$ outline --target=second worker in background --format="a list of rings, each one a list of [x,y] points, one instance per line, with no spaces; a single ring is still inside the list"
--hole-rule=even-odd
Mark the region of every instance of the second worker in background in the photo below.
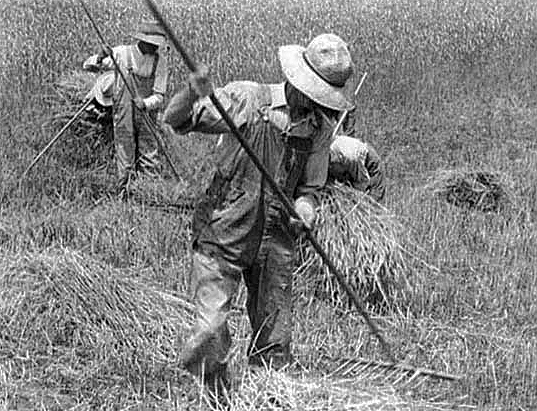
[[[167,58],[164,48],[166,40],[165,35],[160,26],[154,22],[145,22],[133,36],[138,41],[134,44],[117,46],[112,49],[113,55],[130,85],[137,95],[133,98],[123,83],[120,75],[115,71],[112,90],[115,157],[118,176],[118,192],[123,196],[128,195],[131,183],[139,174],[154,176],[160,173],[161,165],[158,158],[158,147],[147,127],[142,115],[141,111],[145,110],[154,123],[156,119],[156,114],[163,104],[167,86],[168,69]],[[88,58],[83,65],[83,69],[91,71],[107,71],[116,69],[112,60],[103,49],[101,52]]]

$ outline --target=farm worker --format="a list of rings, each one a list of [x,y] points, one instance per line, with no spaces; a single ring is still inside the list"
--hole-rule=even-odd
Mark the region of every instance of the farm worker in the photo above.
[[[369,144],[357,138],[350,137],[345,135],[337,135],[333,140],[330,146],[330,154],[328,172],[328,182],[332,181],[347,182],[356,189],[366,193],[376,201],[380,203],[383,202],[386,191],[384,169],[379,156],[374,148]],[[219,148],[223,143],[225,134],[221,134],[216,147]]]
[[[385,183],[384,170],[380,158],[375,150],[371,145],[360,140],[346,135],[337,135],[332,142],[330,146],[329,180],[336,180],[349,183],[355,188],[368,194],[377,202],[382,202],[385,194]]]
[[[253,333],[248,351],[249,364],[268,364],[278,368],[290,362],[292,319],[291,273],[294,266],[295,240],[303,224],[311,227],[316,217],[316,194],[324,185],[327,178],[331,124],[322,109],[343,110],[353,107],[348,98],[348,80],[353,72],[353,64],[346,43],[335,34],[321,34],[313,39],[306,48],[298,45],[286,45],[279,48],[279,61],[286,80],[279,84],[261,84],[249,81],[232,82],[215,90],[215,94],[255,152],[277,182],[292,200],[302,221],[293,221],[248,156],[230,132],[228,127],[207,97],[210,90],[210,79],[206,68],[199,69],[171,100],[164,114],[164,122],[180,134],[196,131],[216,134],[225,133],[212,181],[196,208],[193,223],[193,268],[198,320],[191,337],[186,343],[182,358],[187,369],[195,375],[203,375],[210,390],[218,390],[226,380],[226,359],[232,341],[226,320],[242,277],[248,292],[247,309]]]
[[[124,86],[120,75],[115,73],[113,96],[113,113],[115,152],[118,176],[118,190],[123,195],[128,193],[130,182],[139,172],[152,176],[156,175],[160,170],[160,164],[158,158],[157,146],[142,117],[141,111],[146,110],[151,118],[155,120],[158,109],[162,107],[167,86],[167,78],[168,74],[167,57],[164,50],[166,40],[164,33],[157,22],[145,22],[133,36],[137,40],[136,44],[115,46],[112,50],[115,60],[138,95],[133,98]],[[88,58],[83,64],[83,68],[90,71],[109,70],[116,69],[112,60],[103,49],[101,52]]]

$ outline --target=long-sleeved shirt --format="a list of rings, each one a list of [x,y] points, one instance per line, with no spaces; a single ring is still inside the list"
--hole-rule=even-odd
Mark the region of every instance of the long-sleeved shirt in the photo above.
[[[338,135],[331,144],[330,149],[330,154],[329,177],[332,179],[349,182],[356,188],[367,193],[377,201],[382,201],[385,194],[384,172],[381,163],[380,158],[372,146],[358,139],[344,135]]]
[[[112,50],[116,61],[120,66],[126,75],[130,69],[135,74],[141,77],[148,77],[152,75],[154,70],[155,76],[152,95],[144,96],[144,102],[148,110],[158,109],[162,106],[167,87],[168,69],[166,54],[159,50],[158,55],[158,60],[154,68],[156,55],[147,54],[143,54],[135,43],[134,45],[122,45],[114,47]],[[83,64],[84,70],[114,70],[115,68],[113,61],[110,57],[106,57],[99,63],[97,54],[89,57]]]
[[[164,113],[164,121],[176,131],[182,134],[192,131],[225,135],[217,152],[217,163],[211,184],[202,198],[194,214],[193,225],[193,239],[198,246],[223,254],[227,260],[249,265],[264,236],[281,236],[288,231],[289,214],[270,188],[254,164],[235,138],[230,133],[229,128],[208,98],[196,99],[186,85],[173,97]],[[289,197],[314,203],[317,192],[326,184],[331,130],[329,123],[317,112],[309,112],[296,121],[291,121],[290,110],[285,95],[284,84],[263,84],[242,81],[231,83],[215,90],[215,95],[267,170]]]
[[[254,82],[243,81],[230,83],[224,87],[215,90],[215,94],[239,129],[245,128],[256,119],[256,115],[263,105],[262,86],[268,87],[270,103],[262,116],[264,120],[269,122],[275,126],[271,135],[264,138],[277,140],[281,139],[280,133],[304,133],[303,137],[312,138],[312,145],[302,175],[300,176],[295,196],[303,196],[312,194],[323,187],[327,179],[330,138],[330,124],[320,117],[312,114],[299,125],[292,124],[290,116],[290,110],[285,97],[284,83],[267,85],[261,85]],[[237,146],[235,138],[231,136],[229,128],[209,99],[205,98],[196,101],[186,122],[177,125],[177,119],[174,113],[183,109],[184,102],[173,98],[170,102],[164,114],[164,121],[170,124],[176,132],[183,134],[193,131],[215,134],[224,134],[220,142],[221,154],[218,164],[226,163],[228,148]],[[268,166],[278,158],[280,153],[268,153]],[[252,142],[255,146],[258,142]]]

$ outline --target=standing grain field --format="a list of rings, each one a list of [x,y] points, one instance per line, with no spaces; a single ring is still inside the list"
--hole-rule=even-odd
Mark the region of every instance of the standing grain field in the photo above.
[[[397,310],[374,313],[398,359],[417,365],[466,376],[457,384],[426,381],[420,387],[380,386],[381,375],[352,375],[352,381],[324,379],[335,363],[321,358],[362,357],[381,359],[381,352],[356,313],[304,294],[296,294],[295,355],[304,369],[296,380],[280,375],[255,380],[244,367],[243,354],[248,328],[239,306],[234,312],[234,332],[240,342],[232,354],[238,392],[232,399],[236,409],[270,408],[267,398],[276,395],[287,409],[443,409],[537,410],[537,97],[537,9],[531,0],[395,0],[316,0],[234,0],[194,2],[162,0],[158,2],[181,40],[197,59],[209,65],[217,85],[232,80],[281,81],[276,52],[280,44],[307,43],[314,35],[331,30],[347,40],[358,70],[370,73],[357,101],[356,131],[377,149],[385,161],[388,180],[387,207],[405,230],[407,248],[401,250],[408,264],[405,292],[398,297]],[[118,274],[117,287],[139,283],[166,301],[180,302],[189,291],[189,208],[154,207],[147,202],[124,204],[111,195],[113,169],[105,151],[97,153],[80,135],[68,134],[20,185],[19,175],[60,127],[49,119],[63,115],[69,102],[57,94],[57,83],[100,46],[82,11],[74,2],[55,0],[0,1],[0,125],[0,267],[10,267],[0,273],[0,326],[24,329],[12,319],[39,325],[39,314],[48,313],[42,330],[70,331],[72,339],[55,338],[32,352],[29,343],[0,328],[0,409],[122,409],[126,407],[180,409],[191,398],[184,392],[185,378],[174,366],[175,346],[159,352],[159,361],[147,361],[133,349],[127,358],[113,358],[116,340],[106,340],[89,350],[74,337],[100,328],[121,342],[120,333],[129,334],[92,310],[91,328],[82,319],[62,322],[52,315],[70,307],[70,301],[38,300],[43,311],[13,313],[28,296],[53,295],[36,293],[55,283],[43,280],[38,291],[25,282],[15,292],[9,287],[17,271],[26,276],[87,273],[94,267],[101,275]],[[436,173],[446,170],[481,169],[504,175],[513,195],[508,207],[489,212],[457,207],[433,196],[425,186]],[[215,140],[198,135],[177,137],[169,143],[178,168],[189,184],[178,197],[191,199],[206,182]],[[129,33],[148,15],[140,1],[98,0],[89,6],[111,44],[130,42]],[[187,73],[178,55],[170,53],[170,94]],[[296,278],[298,290],[308,290],[304,276]],[[160,339],[164,331],[150,328],[147,335]],[[102,313],[122,309],[117,301]],[[159,362],[169,354],[169,364]]]

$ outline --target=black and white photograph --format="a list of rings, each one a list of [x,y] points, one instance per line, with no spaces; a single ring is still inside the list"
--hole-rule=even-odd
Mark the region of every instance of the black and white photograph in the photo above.
[[[0,0],[0,411],[172,410],[176,411],[537,411],[537,1],[527,0]]]

